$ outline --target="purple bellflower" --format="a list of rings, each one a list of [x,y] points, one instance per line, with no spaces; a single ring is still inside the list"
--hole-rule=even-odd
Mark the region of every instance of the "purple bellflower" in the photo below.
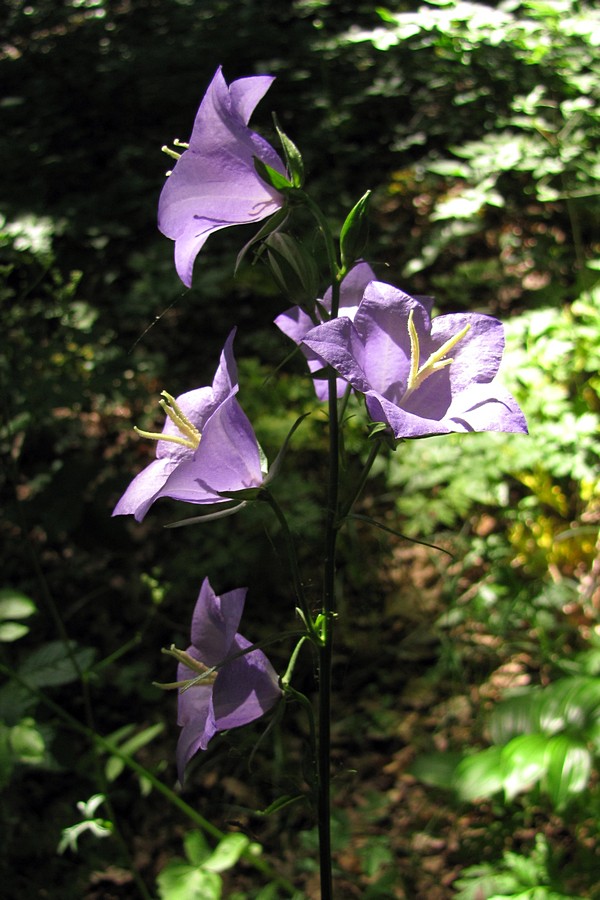
[[[232,659],[227,659],[251,646],[250,642],[237,632],[244,606],[247,589],[242,587],[217,597],[207,578],[203,582],[193,615],[191,630],[191,645],[186,652],[170,651],[180,660],[177,672],[177,684],[181,686],[178,701],[178,723],[182,728],[177,747],[177,760],[179,780],[183,783],[185,768],[190,759],[199,749],[206,750],[208,744],[217,732],[245,725],[259,718],[275,705],[281,695],[277,675],[264,653],[258,649]]]
[[[323,361],[307,346],[302,344],[305,335],[314,328],[314,323],[308,314],[300,306],[294,306],[278,316],[274,321],[280,330],[300,346],[307,360],[310,371],[315,372],[323,368]],[[340,297],[339,314],[353,320],[367,285],[375,279],[375,274],[367,262],[360,262],[353,267],[340,284]],[[315,391],[319,400],[325,401],[329,392],[326,379],[314,379]],[[320,303],[327,311],[331,311],[332,291],[329,287]],[[338,380],[338,398],[343,395],[346,385],[342,380]]]
[[[283,196],[260,178],[255,170],[253,156],[285,176],[286,172],[283,162],[267,141],[247,127],[251,114],[274,80],[272,76],[255,76],[235,80],[228,86],[219,67],[198,109],[191,137],[186,149],[178,159],[162,190],[159,201],[158,222],[161,233],[175,241],[175,264],[178,275],[187,287],[191,286],[195,258],[211,233],[229,226],[260,221],[276,212],[284,203]]]
[[[415,299],[389,284],[373,281],[367,287],[353,319],[343,316],[315,327],[304,336],[304,343],[323,364],[331,365],[355,390],[364,394],[368,411],[373,421],[387,423],[397,439],[458,432],[491,431],[528,433],[525,418],[515,400],[496,380],[504,346],[503,326],[496,318],[476,313],[459,313],[430,318],[431,300]]]
[[[153,433],[136,430],[140,436],[157,441],[156,459],[135,477],[115,507],[113,515],[133,514],[138,522],[143,519],[151,505],[160,497],[167,497],[195,504],[211,504],[228,502],[219,492],[231,492],[261,486],[265,477],[260,465],[264,460],[252,427],[235,396],[238,390],[236,365],[233,355],[232,345],[235,334],[235,328],[228,337],[211,387],[202,387],[183,394],[175,399],[164,391],[160,403],[167,416],[162,433]]]

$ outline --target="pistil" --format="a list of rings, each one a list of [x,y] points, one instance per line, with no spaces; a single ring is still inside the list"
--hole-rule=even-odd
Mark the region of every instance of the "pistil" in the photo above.
[[[201,433],[185,415],[173,397],[163,390],[159,404],[166,415],[173,423],[181,435],[172,435],[144,431],[134,425],[134,429],[139,436],[152,440],[171,442],[193,450],[197,449],[201,439]]]
[[[420,355],[420,347],[418,334],[414,321],[414,316],[412,308],[408,320],[408,328],[411,352],[409,376],[406,390],[402,398],[402,402],[406,401],[421,385],[430,375],[448,366],[454,362],[453,358],[444,358],[454,348],[459,341],[463,339],[471,328],[470,324],[465,325],[462,329],[450,338],[439,348],[430,355],[423,365],[419,367]]]

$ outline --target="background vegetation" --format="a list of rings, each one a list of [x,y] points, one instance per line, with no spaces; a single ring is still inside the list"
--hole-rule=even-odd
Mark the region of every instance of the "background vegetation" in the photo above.
[[[158,786],[174,787],[175,701],[150,684],[173,677],[160,647],[185,643],[192,604],[205,574],[220,591],[249,583],[246,634],[255,638],[290,625],[290,598],[277,530],[261,510],[201,529],[163,530],[182,510],[164,500],[141,526],[109,518],[115,500],[153,452],[132,435],[131,424],[156,424],[154,400],[163,388],[175,395],[210,380],[223,339],[236,323],[242,403],[271,459],[298,413],[314,409],[312,392],[293,363],[267,380],[289,351],[270,323],[282,304],[260,264],[231,273],[245,230],[213,237],[201,255],[192,292],[183,291],[172,267],[172,245],[155,231],[156,202],[168,164],[159,146],[188,135],[199,100],[219,63],[228,79],[265,71],[278,77],[253,121],[272,140],[271,108],[305,155],[310,190],[339,220],[368,187],[374,190],[369,253],[379,276],[413,293],[434,294],[438,311],[473,309],[501,316],[508,332],[504,379],[528,414],[531,436],[473,435],[405,443],[377,470],[361,510],[409,537],[436,544],[453,557],[357,523],[342,541],[340,642],[337,650],[335,724],[337,882],[340,896],[382,898],[598,897],[598,756],[600,752],[599,503],[600,341],[597,223],[599,14],[589,2],[550,0],[491,4],[436,0],[374,4],[339,0],[297,0],[277,5],[261,0],[6,0],[0,64],[2,99],[0,259],[3,349],[0,359],[2,476],[0,662],[5,681],[0,690],[0,879],[12,897],[249,897],[278,897],[278,888],[239,857],[248,845],[215,845]],[[290,710],[247,764],[261,727],[221,737],[195,767],[182,798],[221,830],[263,844],[266,858],[307,897],[316,897],[312,812],[300,803],[261,815],[275,800],[302,790],[303,723]],[[299,432],[278,491],[292,513],[307,581],[315,577],[322,499],[322,418],[316,413]],[[352,467],[362,425],[358,418],[347,442]]]

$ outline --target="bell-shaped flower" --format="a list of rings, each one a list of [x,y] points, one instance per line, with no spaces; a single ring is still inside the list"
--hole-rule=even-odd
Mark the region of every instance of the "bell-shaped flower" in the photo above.
[[[193,615],[191,630],[191,645],[184,654],[179,651],[173,653],[179,660],[177,676],[180,692],[178,698],[178,723],[182,728],[177,747],[177,760],[179,779],[183,784],[185,768],[192,756],[200,749],[205,750],[216,733],[247,724],[259,718],[272,708],[281,696],[277,675],[264,653],[258,648],[240,656],[252,643],[237,632],[244,606],[247,588],[238,588],[217,597],[207,578],[203,582]]]
[[[307,360],[311,374],[323,368],[323,361],[308,346],[302,343],[305,336],[315,325],[308,313],[299,306],[294,306],[277,316],[274,322],[280,330],[300,346]],[[377,277],[367,262],[358,262],[340,283],[340,292],[339,315],[353,320],[367,285]],[[327,399],[328,391],[327,381],[323,379],[314,379],[315,391],[319,400],[323,401]],[[331,312],[332,292],[331,286],[319,302],[327,311]],[[338,380],[338,397],[343,395],[346,385],[343,381]],[[322,318],[317,307],[316,314],[320,321]]]
[[[261,486],[264,476],[261,466],[263,458],[252,427],[235,396],[238,390],[236,365],[232,348],[235,328],[229,336],[221,354],[220,363],[211,386],[202,387],[183,394],[175,399],[164,391],[160,403],[167,416],[163,431],[157,434],[136,430],[140,435],[157,441],[156,459],[135,477],[115,507],[113,515],[131,514],[141,522],[151,505],[160,497],[167,497],[195,504],[211,504],[227,502],[220,492],[228,493]]]
[[[324,365],[330,365],[357,391],[364,394],[368,411],[373,421],[387,423],[397,439],[457,432],[477,431],[528,432],[524,415],[511,395],[496,379],[504,347],[503,326],[496,318],[476,313],[459,313],[430,318],[430,301],[411,297],[391,285],[374,281],[368,285],[353,318],[343,316],[315,327],[304,336],[304,343]]]
[[[159,201],[158,224],[163,234],[175,241],[175,264],[178,275],[187,287],[191,286],[194,261],[209,235],[228,226],[262,221],[283,206],[283,196],[260,178],[255,170],[254,156],[284,176],[286,167],[268,142],[247,126],[251,114],[274,80],[272,76],[255,76],[235,80],[228,86],[219,67],[199,107],[188,146],[177,161],[162,190]]]

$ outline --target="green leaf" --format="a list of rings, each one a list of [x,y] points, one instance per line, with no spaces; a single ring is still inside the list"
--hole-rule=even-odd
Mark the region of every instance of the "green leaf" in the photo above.
[[[462,800],[473,800],[487,798],[499,792],[503,786],[501,761],[502,755],[502,747],[492,747],[463,759],[456,768],[452,780],[453,786]]]
[[[283,175],[273,168],[256,157],[254,157],[254,166],[256,171],[260,178],[277,191],[286,191],[294,188],[294,185],[289,181],[287,177]]]
[[[13,622],[2,622],[0,625],[0,642],[4,642],[6,643],[15,641],[22,637],[30,631],[29,627],[21,623]]]
[[[515,696],[503,701],[495,708],[490,717],[489,726],[490,735],[494,744],[503,745],[516,736],[533,732],[539,730],[539,718],[534,703],[534,691]]]
[[[284,151],[287,167],[290,174],[293,186],[297,188],[301,188],[304,182],[304,164],[299,150],[289,137],[282,131],[276,122],[276,129]]]
[[[158,723],[147,728],[125,741],[120,747],[123,752],[130,756],[153,740],[154,738],[164,730],[164,723]],[[121,773],[125,767],[124,761],[118,757],[112,756],[107,760],[105,771],[107,780],[110,782],[115,780]]]
[[[36,612],[36,604],[22,592],[8,588],[10,589],[0,589],[0,621],[27,618]]]
[[[494,867],[488,864],[478,864],[464,870],[458,880],[454,882],[453,886],[458,892],[453,900],[480,900],[484,898],[512,896],[519,887],[517,880],[513,874],[496,871]]]
[[[237,862],[242,854],[247,850],[250,845],[250,841],[244,834],[238,833],[233,833],[225,836],[219,843],[209,858],[203,864],[203,868],[212,872],[222,872],[234,866]]]
[[[511,800],[520,792],[529,788],[536,784],[546,772],[548,765],[545,754],[549,738],[541,734],[529,734],[513,738],[501,751],[502,785],[504,789],[506,799]]]
[[[367,211],[371,193],[370,189],[357,202],[344,221],[340,234],[340,254],[342,264],[347,272],[360,256],[367,242],[368,236],[368,226]]]
[[[267,236],[281,227],[285,222],[289,214],[287,209],[284,207],[277,211],[273,216],[269,217],[260,229],[244,246],[237,256],[234,271],[234,276],[237,275],[238,268],[248,252],[253,245],[261,241]]]
[[[292,303],[305,307],[313,304],[319,293],[319,272],[313,253],[289,234],[278,231],[268,236],[265,241],[270,271],[277,285],[282,292]]]
[[[82,671],[89,669],[95,656],[95,649],[78,647],[75,642],[71,642],[71,648],[76,665],[69,656],[65,644],[58,640],[43,645],[37,650],[29,655],[19,669],[19,675],[25,682],[36,687],[43,687],[61,685],[77,680],[80,676],[77,667]]]
[[[279,811],[287,806],[299,801],[307,799],[305,794],[298,794],[296,795],[284,795],[276,799],[276,800],[263,810],[260,811],[256,814],[263,816],[268,816]]]
[[[179,860],[172,860],[160,873],[157,878],[160,900],[220,900],[222,893],[222,881],[218,873],[206,871]]]
[[[32,764],[40,764],[44,760],[46,748],[44,738],[38,729],[33,718],[25,718],[11,729],[9,738],[12,751],[16,759],[20,762]]]
[[[184,845],[186,856],[189,861],[192,865],[199,866],[209,858],[212,851],[202,832],[195,830],[187,833],[184,838]]]
[[[541,730],[553,734],[567,729],[574,730],[584,730],[600,717],[600,677],[574,677],[562,679],[539,692],[539,721]]]
[[[450,790],[453,788],[453,778],[456,767],[463,759],[463,753],[446,753],[440,752],[426,754],[417,758],[411,765],[409,770],[412,775],[426,784]]]
[[[561,811],[567,804],[570,798],[584,791],[588,783],[592,766],[592,758],[589,750],[582,742],[575,740],[564,734],[560,734],[552,737],[548,740],[546,748],[546,758],[547,770],[543,783],[543,787],[553,803],[557,811]]]

